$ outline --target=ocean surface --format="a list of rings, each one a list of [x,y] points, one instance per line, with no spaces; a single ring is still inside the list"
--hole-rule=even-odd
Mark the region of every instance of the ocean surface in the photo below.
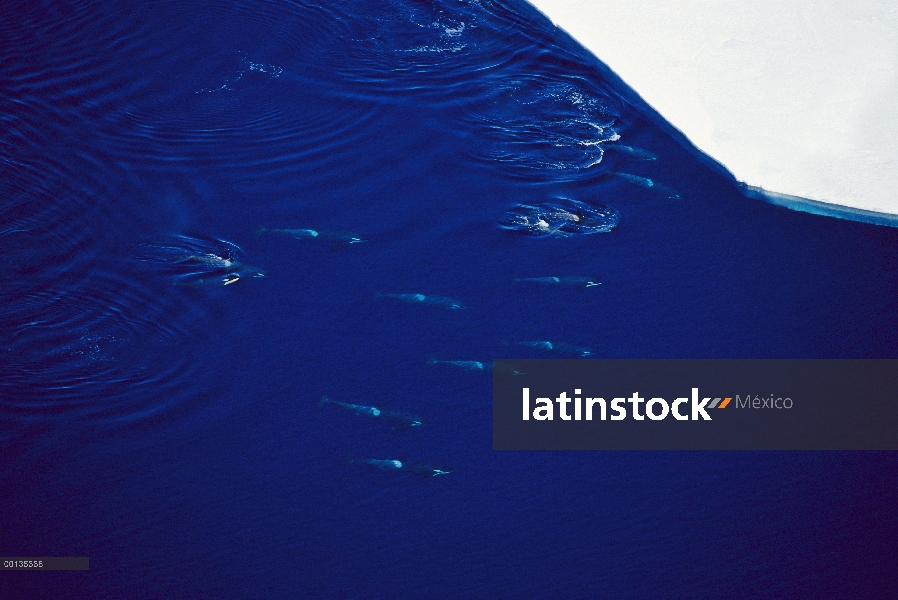
[[[527,4],[517,0],[337,0],[330,2],[5,2],[0,23],[0,556],[89,556],[90,572],[2,573],[0,598],[884,598],[897,593],[898,457],[894,452],[503,452],[493,451],[490,361],[499,358],[898,358],[898,229],[790,211],[743,196],[732,177],[714,168],[601,63]],[[424,425],[405,428],[358,415],[336,402],[375,406],[420,417]]]

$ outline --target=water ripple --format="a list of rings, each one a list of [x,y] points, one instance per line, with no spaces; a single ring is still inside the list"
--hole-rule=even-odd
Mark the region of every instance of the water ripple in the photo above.
[[[321,30],[307,33],[302,46],[315,55],[316,77],[343,87],[348,95],[385,99],[398,94],[423,96],[437,104],[457,102],[458,98],[481,88],[480,75],[514,62],[519,46],[535,41],[527,37],[532,34],[519,12],[502,2],[471,0],[339,0],[322,5],[304,6],[305,10],[313,12]]]
[[[77,260],[65,265],[44,265],[41,281],[22,294],[3,294],[0,343],[3,359],[0,363],[0,418],[16,418],[21,423],[54,419],[87,419],[92,422],[127,422],[166,410],[200,391],[198,375],[212,356],[197,357],[197,344],[202,344],[201,328],[215,313],[216,296],[172,283],[192,283],[203,277],[219,277],[247,270],[238,247],[225,241],[174,236],[162,242],[137,244],[129,256],[126,249],[119,253],[72,251]]]
[[[4,359],[0,365],[0,417],[17,417],[21,422],[75,418],[118,422],[167,408],[191,395],[197,365],[187,349],[195,341],[197,325],[208,317],[208,308],[183,294],[173,293],[160,281],[152,281],[147,273],[130,273],[119,264],[105,264],[101,258],[93,261],[77,280],[58,283],[5,303],[0,318],[4,332],[0,337],[0,346]]]
[[[475,130],[482,132],[482,142],[471,146],[474,156],[488,164],[500,164],[509,175],[529,179],[551,179],[555,181],[563,181],[601,173],[600,165],[607,147],[620,139],[623,128],[620,119],[622,103],[609,92],[583,78],[527,74],[497,81],[491,93],[471,109],[467,119]]]

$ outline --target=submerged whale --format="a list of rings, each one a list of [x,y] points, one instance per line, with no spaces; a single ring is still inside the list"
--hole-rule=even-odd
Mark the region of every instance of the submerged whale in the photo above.
[[[603,147],[607,150],[619,151],[643,160],[655,161],[658,157],[654,154],[641,148],[624,145],[614,144]]]
[[[285,235],[300,240],[312,240],[346,245],[364,242],[368,240],[359,235],[350,233],[312,229],[285,229],[269,228],[260,226],[256,232],[258,236],[264,233],[271,233]]]
[[[542,277],[520,278],[515,278],[514,283],[529,283],[543,285],[556,285],[572,287],[580,287],[587,288],[601,285],[597,278],[585,277],[570,276],[566,277]]]
[[[138,245],[139,250],[134,259],[152,266],[170,277],[174,285],[194,287],[226,286],[243,279],[265,277],[265,272],[260,269],[242,262],[239,258],[243,253],[239,247],[225,240],[193,238],[185,235],[171,235],[169,239],[161,242],[142,243]]]
[[[187,255],[178,259],[178,263],[201,265],[211,269],[229,269],[238,267],[241,263],[230,256],[223,256],[213,253],[204,253],[206,254]]]
[[[394,423],[392,430],[397,431],[423,425],[423,419],[415,415],[398,411],[385,410],[377,407],[372,406],[358,405],[331,400],[326,396],[322,396],[319,402],[319,407],[330,405],[349,411],[361,416],[376,418]]]
[[[626,173],[609,171],[609,174],[616,176],[639,186],[649,189],[673,199],[680,199],[679,193],[671,187],[657,182],[649,178]]]
[[[488,364],[480,361],[466,360],[441,360],[434,358],[430,358],[427,363],[429,366],[444,365],[455,367],[463,370],[479,372],[484,371],[488,368]]]
[[[507,229],[542,237],[548,236],[565,237],[577,235],[611,232],[620,221],[620,213],[610,206],[591,204],[562,197],[551,201],[536,205],[521,204],[514,207],[507,212],[501,227]]]
[[[409,473],[427,477],[448,474],[452,471],[424,463],[392,459],[347,459],[347,464],[361,464],[369,466],[385,471],[393,471]]]
[[[522,375],[527,374],[513,365],[506,363],[499,365],[495,363],[469,360],[441,360],[434,358],[430,358],[427,364],[430,366],[442,365],[449,366],[472,372],[489,372],[489,371],[506,373],[510,375]]]
[[[404,302],[407,303],[427,305],[448,310],[456,310],[463,309],[466,307],[460,302],[452,298],[439,296],[430,296],[422,294],[376,294],[375,298],[380,298]]]
[[[565,356],[576,357],[588,357],[593,355],[593,351],[588,348],[562,342],[540,341],[527,341],[515,342],[514,345],[529,347],[552,352]],[[509,345],[507,341],[502,344]]]
[[[178,285],[192,287],[205,287],[226,286],[237,282],[242,279],[266,277],[266,273],[263,271],[251,266],[238,263],[233,263],[232,268],[215,268],[212,272],[200,273],[194,273],[183,276],[173,280],[173,285]],[[225,259],[223,261],[230,262]]]

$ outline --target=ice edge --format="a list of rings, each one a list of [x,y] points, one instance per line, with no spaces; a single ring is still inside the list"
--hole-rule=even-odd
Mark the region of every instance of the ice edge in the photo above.
[[[881,226],[898,227],[898,214],[873,211],[790,195],[771,191],[739,181],[726,166],[696,146],[684,133],[665,118],[590,49],[557,23],[539,8],[531,2],[524,0],[537,14],[550,23],[552,27],[594,59],[601,73],[609,79],[609,83],[617,83],[621,91],[625,92],[622,99],[629,103],[666,132],[701,162],[719,174],[732,181],[745,197],[755,200],[759,200],[794,211]]]

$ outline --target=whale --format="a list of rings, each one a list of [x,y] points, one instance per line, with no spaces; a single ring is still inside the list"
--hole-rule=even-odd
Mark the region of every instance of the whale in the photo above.
[[[229,286],[243,279],[266,277],[266,273],[257,267],[245,263],[238,258],[244,253],[237,245],[222,239],[204,239],[181,235],[171,235],[168,239],[158,242],[137,243],[133,259],[148,264],[168,277],[172,285],[198,288]]]
[[[669,186],[659,183],[649,178],[626,173],[609,171],[609,174],[616,176],[639,186],[646,188],[673,199],[679,199],[680,196],[678,192]]]
[[[611,232],[620,221],[620,212],[609,206],[583,202],[563,197],[551,201],[533,205],[520,204],[507,211],[499,227],[541,237],[549,236],[562,237]]]
[[[513,345],[529,347],[552,352],[562,355],[573,357],[588,357],[594,354],[592,350],[588,348],[562,342],[557,342],[539,340],[535,341],[527,341],[515,342]],[[511,345],[506,340],[503,345]]]
[[[567,276],[541,277],[517,278],[513,279],[515,283],[528,283],[542,285],[557,285],[562,286],[587,288],[601,285],[601,281],[596,278],[589,277]]]
[[[210,272],[197,274],[197,273],[186,275],[173,280],[173,285],[193,287],[218,287],[230,285],[242,279],[257,278],[261,278],[266,276],[265,272],[252,266],[235,263],[234,268],[230,269],[216,269],[220,273]]]
[[[498,365],[495,363],[481,361],[465,360],[443,360],[432,358],[428,360],[428,366],[432,366],[443,365],[457,368],[463,370],[473,372],[496,372],[505,373],[511,375],[522,375],[527,374],[519,368],[511,364],[505,363]]]
[[[461,302],[452,298],[439,296],[430,296],[422,294],[376,294],[375,298],[393,300],[408,303],[425,305],[448,310],[458,310],[466,308]]]
[[[181,263],[201,265],[210,269],[225,269],[238,268],[241,263],[230,257],[224,257],[214,253],[204,253],[206,254],[188,255],[179,258],[177,262]]]
[[[398,431],[414,427],[422,426],[424,422],[422,418],[411,414],[398,411],[387,410],[372,406],[360,405],[341,402],[329,399],[328,396],[322,396],[318,404],[319,408],[326,405],[330,405],[356,414],[356,415],[374,418],[393,423],[392,431]]]
[[[385,471],[390,471],[408,473],[426,477],[430,477],[449,474],[452,471],[425,463],[393,459],[355,459],[351,458],[346,461],[347,464],[360,464],[365,465]]]
[[[656,155],[644,149],[625,145],[612,144],[604,147],[604,149],[622,152],[643,160],[654,161],[658,158]]]
[[[443,365],[450,366],[469,371],[479,372],[484,371],[488,368],[489,364],[480,361],[466,360],[441,360],[434,358],[428,360],[428,366]]]
[[[300,240],[310,240],[347,245],[366,242],[367,240],[361,236],[356,234],[343,232],[312,229],[287,229],[269,228],[261,226],[256,229],[256,234],[259,235],[266,233],[280,234]]]

